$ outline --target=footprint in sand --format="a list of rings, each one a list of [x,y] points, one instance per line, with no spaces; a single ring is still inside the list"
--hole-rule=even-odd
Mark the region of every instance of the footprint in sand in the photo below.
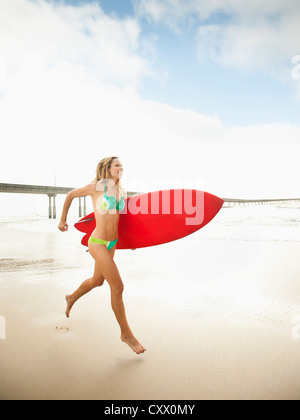
[[[56,331],[59,333],[66,333],[70,331],[71,330],[67,327],[60,326],[56,326]]]

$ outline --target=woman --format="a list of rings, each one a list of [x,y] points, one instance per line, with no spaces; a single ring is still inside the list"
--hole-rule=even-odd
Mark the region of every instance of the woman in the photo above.
[[[122,296],[124,288],[122,280],[117,267],[114,261],[114,257],[118,236],[119,213],[124,207],[124,193],[121,195],[120,181],[123,171],[123,167],[118,157],[112,157],[101,160],[97,167],[95,181],[85,187],[73,190],[67,195],[58,229],[63,232],[68,231],[67,217],[69,209],[74,198],[90,195],[92,198],[96,222],[96,227],[92,234],[88,245],[89,251],[95,262],[95,268],[93,277],[83,282],[79,288],[71,295],[66,296],[67,305],[66,316],[69,317],[71,309],[75,302],[84,295],[96,287],[102,286],[106,278],[111,290],[111,305],[121,330],[121,340],[127,344],[132,350],[138,354],[144,353],[146,350],[138,341],[134,336],[130,328],[127,320]]]

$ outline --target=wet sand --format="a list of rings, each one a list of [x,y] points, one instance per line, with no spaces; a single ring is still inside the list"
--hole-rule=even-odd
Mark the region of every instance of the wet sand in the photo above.
[[[6,319],[6,340],[0,340],[0,399],[98,399],[102,400],[151,399],[300,399],[300,340],[296,339],[293,319],[300,315],[299,296],[299,243],[198,240],[192,237],[164,246],[134,251],[118,251],[116,260],[125,283],[125,302],[129,321],[135,334],[147,349],[146,354],[137,356],[120,340],[119,329],[110,307],[110,298],[108,285],[93,291],[74,306],[70,319],[65,318],[65,294],[73,291],[92,271],[92,258],[79,247],[74,233],[65,236],[14,231],[10,233],[6,247],[2,249],[2,268],[0,282],[0,315]],[[28,245],[20,251],[15,248],[17,237]]]

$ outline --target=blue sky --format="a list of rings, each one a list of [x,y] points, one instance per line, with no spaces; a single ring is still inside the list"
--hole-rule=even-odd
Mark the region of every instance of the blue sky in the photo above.
[[[147,77],[142,80],[139,86],[139,93],[143,98],[169,104],[175,107],[191,109],[201,113],[219,116],[225,124],[232,125],[264,124],[276,122],[296,124],[299,122],[300,102],[296,96],[295,83],[288,75],[292,68],[291,62],[292,56],[285,62],[271,75],[262,69],[256,70],[236,68],[227,68],[210,60],[200,61],[198,57],[196,35],[198,25],[206,25],[212,22],[221,26],[230,19],[230,14],[215,13],[205,21],[201,21],[194,15],[190,21],[182,23],[179,34],[162,22],[156,22],[143,16],[138,16],[132,0],[98,0],[99,4],[105,13],[123,18],[132,17],[137,19],[141,27],[141,40],[152,39],[155,50],[155,57],[148,57],[144,54],[145,58],[149,58],[157,77]],[[95,2],[88,0],[65,0],[67,4],[74,5]],[[285,68],[288,77],[283,81],[280,75],[281,69]],[[162,76],[167,73],[167,77]]]
[[[0,4],[0,136],[7,146],[0,158],[0,182],[52,185],[55,173],[58,185],[75,187],[90,182],[99,160],[106,156],[119,155],[125,168],[126,182],[129,190],[151,190],[183,187],[200,188],[223,197],[284,197],[299,196],[300,114],[300,38],[300,4],[298,0],[254,0],[248,3],[237,0],[109,0],[86,1],[68,0],[11,0]]]
[[[98,1],[104,11],[108,14],[112,14],[112,13],[120,17],[121,18],[134,14],[134,8],[133,4],[131,0],[100,0]],[[83,3],[92,2],[89,0],[65,0],[65,3],[71,5],[79,5]],[[59,0],[54,0],[57,1],[61,1]]]

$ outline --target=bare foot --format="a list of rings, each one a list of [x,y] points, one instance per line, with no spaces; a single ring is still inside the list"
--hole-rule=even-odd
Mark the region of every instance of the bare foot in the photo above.
[[[133,335],[131,336],[123,336],[122,334],[121,339],[121,340],[129,346],[135,353],[140,354],[144,353],[146,350],[138,341]]]
[[[66,299],[67,304],[67,308],[65,312],[66,315],[69,319],[70,312],[74,303],[71,297],[71,295],[66,295],[65,299]]]

